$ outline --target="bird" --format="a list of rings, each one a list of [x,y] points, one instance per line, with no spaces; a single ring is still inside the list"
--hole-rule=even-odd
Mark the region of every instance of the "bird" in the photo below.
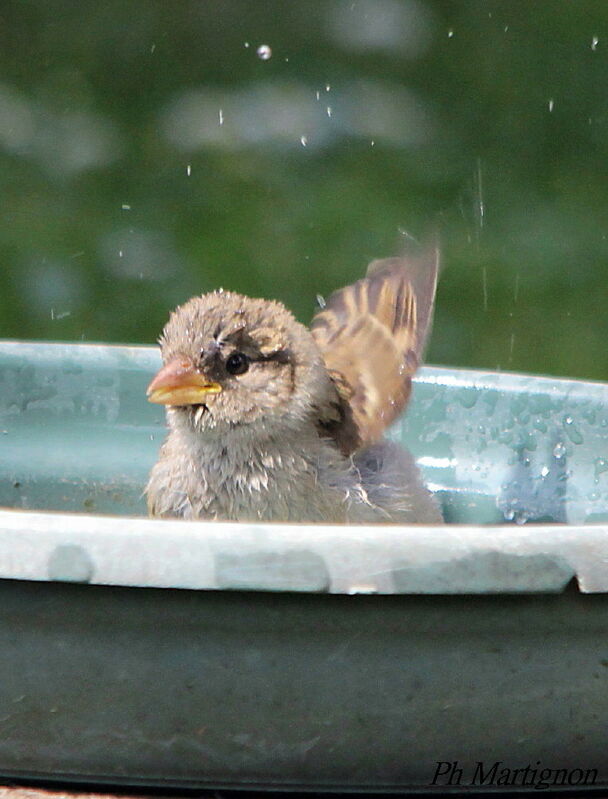
[[[306,327],[279,301],[253,298],[221,289],[192,298],[172,312],[159,340],[163,364],[147,388],[148,401],[166,406],[168,433],[145,489],[150,516],[220,521],[349,524],[441,524],[443,520],[438,501],[426,487],[413,457],[405,448],[382,437],[389,425],[405,410],[431,325],[439,266],[439,250],[435,244],[400,256],[371,261],[363,278],[331,295]]]

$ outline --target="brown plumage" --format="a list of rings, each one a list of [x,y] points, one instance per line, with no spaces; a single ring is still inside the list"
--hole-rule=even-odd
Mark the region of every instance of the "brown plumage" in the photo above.
[[[170,431],[147,487],[149,511],[153,515],[219,519],[350,522],[441,522],[437,505],[422,483],[412,458],[405,450],[382,439],[383,430],[405,409],[430,326],[438,269],[438,253],[435,247],[419,255],[373,261],[365,278],[333,294],[307,330],[279,303],[220,291],[194,298],[173,312],[160,340],[165,365],[149,386],[149,399],[166,405]]]
[[[344,422],[332,430],[344,454],[349,454],[358,448],[378,441],[384,431],[404,410],[411,392],[411,380],[421,360],[432,314],[438,274],[439,254],[437,247],[418,257],[394,258],[373,261],[369,266],[366,277],[332,294],[323,310],[314,317],[311,324],[311,332],[323,356],[327,368],[337,387],[344,409]]]

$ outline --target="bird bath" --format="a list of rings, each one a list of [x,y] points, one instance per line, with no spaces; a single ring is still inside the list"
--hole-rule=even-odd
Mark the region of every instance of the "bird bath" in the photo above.
[[[438,762],[458,761],[465,775],[481,762],[598,770],[596,785],[607,786],[608,644],[608,386],[601,384],[498,373],[426,367],[420,370],[408,414],[390,432],[414,452],[430,487],[439,494],[448,525],[351,527],[190,522],[146,519],[142,490],[164,435],[164,410],[145,401],[145,387],[160,363],[156,348],[0,342],[0,670],[0,776],[175,788],[431,789]]]

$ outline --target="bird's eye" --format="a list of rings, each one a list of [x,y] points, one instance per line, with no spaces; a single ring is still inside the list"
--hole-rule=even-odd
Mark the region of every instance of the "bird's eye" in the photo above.
[[[234,352],[226,361],[225,367],[228,373],[232,375],[240,375],[246,372],[249,367],[250,359],[244,353],[238,352]]]

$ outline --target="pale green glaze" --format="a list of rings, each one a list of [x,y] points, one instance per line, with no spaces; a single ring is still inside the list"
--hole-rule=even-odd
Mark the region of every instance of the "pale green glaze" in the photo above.
[[[440,492],[447,520],[470,524],[528,520],[579,523],[608,520],[608,387],[604,384],[495,373],[426,367],[420,371],[408,413],[392,430],[392,437],[407,444],[419,459],[431,488]],[[146,513],[141,493],[164,436],[164,409],[146,402],[145,388],[160,361],[157,348],[3,342],[0,346],[0,505],[18,508],[78,511],[133,515]]]

